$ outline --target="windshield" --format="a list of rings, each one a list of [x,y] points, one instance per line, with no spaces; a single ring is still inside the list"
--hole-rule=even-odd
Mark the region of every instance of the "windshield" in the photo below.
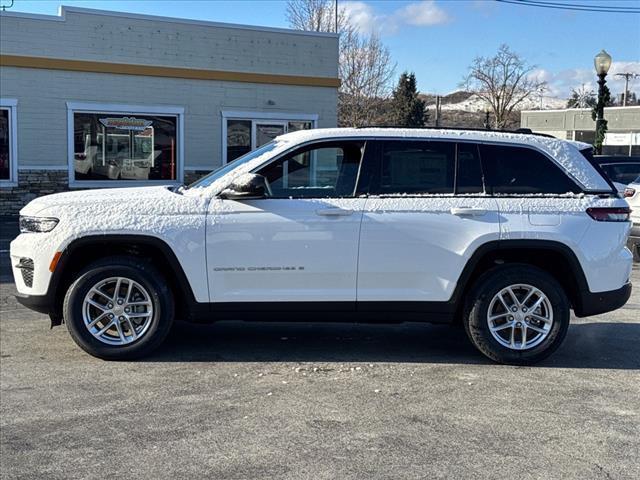
[[[215,170],[209,174],[188,186],[188,188],[199,187],[207,187],[209,186],[235,169],[275,149],[276,143],[272,141],[262,146],[255,150],[250,152]]]

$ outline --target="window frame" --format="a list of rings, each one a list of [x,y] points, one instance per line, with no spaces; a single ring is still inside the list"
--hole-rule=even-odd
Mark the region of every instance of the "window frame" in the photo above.
[[[184,183],[184,107],[174,106],[156,106],[111,104],[76,102],[67,102],[67,138],[69,187],[102,188],[110,186],[119,186],[179,185]],[[172,180],[79,180],[75,178],[74,154],[75,149],[74,140],[74,113],[131,115],[143,115],[172,116],[176,117],[176,138],[178,145],[176,163],[176,178]]]
[[[320,139],[302,143],[296,145],[292,148],[285,151],[271,159],[267,162],[252,170],[252,173],[257,173],[261,170],[268,167],[274,163],[281,161],[313,149],[338,147],[340,145],[346,143],[363,143],[363,151],[358,170],[353,194],[349,196],[316,196],[294,197],[290,196],[276,197],[266,197],[265,200],[293,200],[324,199],[352,199],[366,194],[368,189],[368,183],[364,192],[362,188],[366,176],[363,172],[363,166],[372,161],[366,162],[372,155],[369,145],[372,140],[365,138],[356,138],[345,137],[341,138],[332,138]]]
[[[292,121],[312,122],[312,129],[316,128],[320,114],[277,112],[239,111],[222,110],[221,114],[222,130],[221,153],[222,165],[228,164],[227,153],[227,120],[251,121],[251,151],[256,150],[256,124],[262,124],[271,122],[287,124]],[[285,127],[285,134],[287,132]]]
[[[0,179],[0,188],[10,188],[18,185],[18,156],[17,127],[17,110],[18,100],[9,98],[0,98],[0,109],[8,111],[9,133],[9,179],[5,180]]]

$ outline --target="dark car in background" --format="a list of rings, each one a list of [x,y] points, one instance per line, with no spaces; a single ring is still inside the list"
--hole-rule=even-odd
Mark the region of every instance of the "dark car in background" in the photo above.
[[[640,175],[640,156],[614,156],[601,155],[594,156],[594,160],[601,168],[608,177],[615,185],[618,190],[623,193],[627,185],[635,181]]]

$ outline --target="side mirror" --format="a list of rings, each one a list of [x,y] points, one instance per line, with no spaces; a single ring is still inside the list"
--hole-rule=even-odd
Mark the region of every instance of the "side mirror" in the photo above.
[[[261,175],[250,173],[246,173],[238,177],[225,189],[220,193],[219,197],[223,199],[236,200],[241,200],[260,199],[265,198],[268,188],[266,178]]]

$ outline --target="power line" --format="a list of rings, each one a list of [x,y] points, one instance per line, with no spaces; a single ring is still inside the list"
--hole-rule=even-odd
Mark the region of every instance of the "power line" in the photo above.
[[[494,0],[501,3],[516,5],[545,8],[561,10],[579,11],[586,12],[611,13],[623,13],[640,14],[640,8],[632,7],[609,6],[559,3],[553,2],[555,3],[530,0]]]
[[[562,9],[584,11],[599,11],[627,13],[640,13],[640,7],[617,6],[603,5],[564,3],[540,0],[506,0],[511,3],[518,3],[530,6]]]
[[[591,8],[618,10],[640,10],[640,7],[616,6],[617,5],[610,6],[588,4],[579,4],[571,2],[567,3],[557,2],[545,0],[516,0],[522,3],[533,4],[540,4],[544,6],[549,5],[564,7]]]

